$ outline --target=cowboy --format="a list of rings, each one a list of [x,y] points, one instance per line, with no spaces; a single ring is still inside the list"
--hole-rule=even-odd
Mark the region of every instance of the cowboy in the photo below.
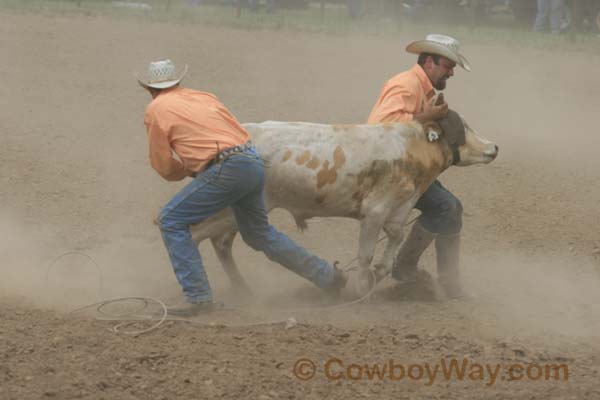
[[[368,119],[369,123],[418,121],[423,122],[444,118],[448,111],[448,106],[441,93],[437,96],[435,90],[444,90],[448,79],[454,75],[454,69],[457,64],[469,72],[469,64],[459,51],[459,41],[446,35],[430,34],[424,39],[407,45],[406,51],[418,55],[417,64],[410,69],[395,76],[386,83]],[[420,257],[427,247],[435,240],[438,277],[449,298],[456,298],[462,296],[458,272],[460,237],[462,225],[462,206],[459,200],[437,180],[416,201],[415,207],[422,212],[401,247],[395,259],[392,271],[392,277],[401,282],[413,282],[417,276],[417,265]]]
[[[191,316],[214,309],[212,292],[198,248],[190,233],[190,226],[200,223],[226,207],[231,207],[243,240],[253,249],[262,251],[269,258],[312,282],[327,292],[336,293],[346,284],[345,274],[322,259],[311,254],[269,224],[263,197],[265,178],[263,161],[249,139],[249,134],[223,104],[212,94],[178,86],[187,72],[187,65],[180,72],[169,59],[150,63],[146,79],[138,79],[139,84],[148,91],[153,99],[146,108],[144,120],[147,131],[151,166],[166,180],[178,181],[191,176],[191,181],[166,204],[159,214],[158,223],[176,277],[183,290],[186,303],[168,309],[172,315]]]

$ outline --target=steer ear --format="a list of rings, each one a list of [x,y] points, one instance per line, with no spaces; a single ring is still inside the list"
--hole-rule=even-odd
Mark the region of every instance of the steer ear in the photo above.
[[[433,121],[431,121],[424,124],[423,125],[423,129],[428,141],[431,142],[435,142],[439,140],[442,135],[442,130],[439,124]]]

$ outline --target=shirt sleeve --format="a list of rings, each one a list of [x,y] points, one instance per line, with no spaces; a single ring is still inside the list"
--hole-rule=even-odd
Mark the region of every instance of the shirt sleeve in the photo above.
[[[382,93],[381,99],[377,103],[369,117],[368,123],[399,122],[407,122],[413,120],[413,116],[419,109],[417,96],[407,88],[395,85]]]
[[[173,181],[180,180],[188,175],[181,162],[173,157],[168,135],[168,131],[165,127],[161,125],[160,121],[152,111],[147,111],[144,120],[146,126],[149,146],[149,157],[150,163],[154,170],[162,177],[167,180]]]

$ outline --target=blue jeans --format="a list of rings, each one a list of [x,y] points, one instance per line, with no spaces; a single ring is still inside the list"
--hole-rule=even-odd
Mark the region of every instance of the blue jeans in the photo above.
[[[463,209],[460,201],[437,180],[423,193],[414,207],[421,211],[419,218],[421,225],[430,232],[440,234],[449,234],[460,233],[462,226],[462,213]]]
[[[244,241],[255,250],[262,251],[271,260],[280,264],[324,289],[328,288],[333,282],[334,270],[326,261],[311,254],[269,224],[263,194],[265,180],[264,165],[256,149],[252,148],[229,157],[221,163],[212,166],[196,176],[192,181],[173,197],[160,213],[159,220],[159,227],[177,279],[182,287],[187,302],[194,303],[212,300],[212,292],[197,245],[193,242],[189,226],[200,223],[226,207],[232,207],[239,230]]]
[[[537,13],[533,30],[536,31],[543,31],[548,19],[550,22],[550,28],[553,33],[560,33],[562,24],[565,18],[566,7],[565,0],[537,0]]]

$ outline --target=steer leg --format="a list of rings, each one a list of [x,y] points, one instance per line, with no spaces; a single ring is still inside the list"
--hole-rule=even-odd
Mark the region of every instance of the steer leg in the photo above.
[[[399,248],[403,240],[404,234],[404,228],[407,219],[413,207],[412,203],[407,203],[394,211],[385,222],[383,228],[387,236],[387,242],[382,259],[375,267],[376,269],[375,273],[378,281],[382,279],[390,273],[393,266],[393,262]]]
[[[233,230],[210,238],[216,254],[224,269],[231,283],[235,290],[243,295],[251,295],[252,291],[241,274],[233,258],[232,251],[233,242],[238,231]]]
[[[363,296],[367,294],[374,283],[372,277],[369,267],[373,259],[375,248],[379,234],[387,217],[386,208],[382,207],[381,209],[372,211],[366,214],[360,221],[359,246],[358,259],[359,266],[358,271],[353,277],[353,284],[356,295]]]

